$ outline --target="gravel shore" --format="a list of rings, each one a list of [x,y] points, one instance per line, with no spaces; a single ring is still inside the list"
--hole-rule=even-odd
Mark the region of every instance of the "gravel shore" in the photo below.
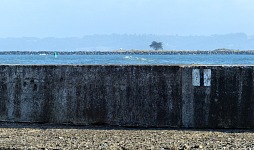
[[[20,124],[12,123],[0,123],[0,149],[114,149],[156,149],[160,150],[177,149],[254,149],[254,130],[218,129],[220,130],[196,129],[153,128],[129,128],[105,126],[80,126],[36,124],[18,123]]]

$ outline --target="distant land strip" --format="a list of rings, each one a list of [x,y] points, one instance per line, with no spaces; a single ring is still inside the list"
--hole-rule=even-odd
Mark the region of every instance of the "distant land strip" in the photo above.
[[[53,55],[54,53],[55,52],[60,55],[130,55],[134,54],[139,55],[174,55],[181,54],[179,55],[198,54],[241,54],[254,55],[254,50],[225,50],[217,49],[219,50],[205,51],[199,50],[195,51],[191,50],[192,51],[181,50],[183,51],[177,50],[161,50],[157,51],[153,50],[131,50],[127,51],[121,50],[113,51],[0,51],[0,55]]]

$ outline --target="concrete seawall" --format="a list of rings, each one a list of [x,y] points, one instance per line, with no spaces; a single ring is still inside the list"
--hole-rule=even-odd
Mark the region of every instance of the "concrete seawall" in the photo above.
[[[85,124],[103,124],[127,126],[135,126],[174,127],[217,128],[254,128],[254,66],[177,66],[143,65],[0,65],[0,121],[28,122]]]

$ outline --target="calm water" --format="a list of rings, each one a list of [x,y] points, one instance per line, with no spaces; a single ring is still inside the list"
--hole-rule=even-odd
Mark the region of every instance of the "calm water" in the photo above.
[[[56,58],[52,55],[0,55],[0,64],[204,64],[227,65],[234,65],[238,64],[249,65],[254,65],[254,55],[60,55]]]

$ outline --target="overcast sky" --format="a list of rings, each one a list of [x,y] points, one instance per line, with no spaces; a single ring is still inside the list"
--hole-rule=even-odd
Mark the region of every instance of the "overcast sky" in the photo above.
[[[243,32],[250,36],[254,36],[254,0],[0,0],[0,37],[81,37],[85,35],[102,34],[133,34],[182,35],[203,35],[222,34]]]

